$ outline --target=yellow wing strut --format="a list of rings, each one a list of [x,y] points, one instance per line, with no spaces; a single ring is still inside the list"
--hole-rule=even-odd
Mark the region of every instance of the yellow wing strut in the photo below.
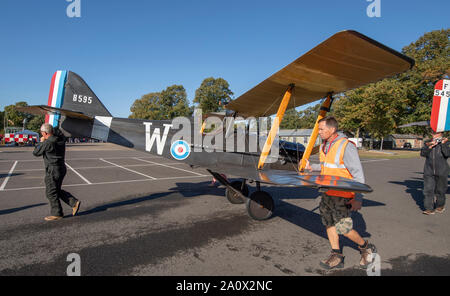
[[[295,86],[292,84],[285,93],[277,112],[276,117],[270,131],[259,159],[258,169],[262,169],[269,153],[274,140],[277,134],[278,129],[286,110],[290,100],[293,90]]]
[[[322,105],[317,119],[310,138],[306,149],[300,162],[299,163],[299,170],[300,172],[304,171],[304,170],[306,166],[306,162],[309,158],[311,154],[318,136],[318,124],[319,120],[320,120],[326,116],[327,112],[329,112],[333,99],[332,95],[328,94],[326,99]]]

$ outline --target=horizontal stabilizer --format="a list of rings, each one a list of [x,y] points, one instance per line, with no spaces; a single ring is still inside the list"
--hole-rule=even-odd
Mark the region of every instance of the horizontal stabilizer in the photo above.
[[[17,107],[17,109],[21,112],[37,115],[54,115],[59,114],[67,117],[72,118],[87,120],[93,120],[93,117],[91,117],[79,112],[62,109],[48,106],[44,105],[38,105],[36,106]]]
[[[403,128],[415,126],[428,126],[430,125],[430,121],[418,121],[420,122],[415,122],[402,125],[398,126],[398,128]]]

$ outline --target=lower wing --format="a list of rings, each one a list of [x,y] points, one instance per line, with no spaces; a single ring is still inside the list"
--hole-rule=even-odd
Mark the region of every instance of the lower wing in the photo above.
[[[261,170],[251,167],[242,167],[227,165],[222,165],[216,167],[208,168],[212,171],[225,174],[229,176],[233,176],[268,184],[296,187],[309,187],[316,188],[320,190],[327,190],[331,189],[335,190],[352,192],[369,193],[373,191],[371,187],[365,184],[357,182],[353,180],[337,176],[313,174],[301,174],[295,171],[277,170],[271,169]]]

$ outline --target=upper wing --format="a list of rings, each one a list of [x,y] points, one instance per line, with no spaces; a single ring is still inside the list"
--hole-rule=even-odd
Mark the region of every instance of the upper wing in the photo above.
[[[254,167],[242,167],[221,165],[220,167],[210,168],[213,171],[225,174],[229,176],[234,176],[273,185],[278,185],[296,187],[311,187],[319,189],[330,189],[354,192],[368,193],[373,191],[371,187],[365,184],[357,182],[353,180],[335,176],[311,174],[300,174],[296,171],[276,170],[271,169],[263,170],[259,170]]]
[[[288,109],[303,105],[325,97],[329,92],[339,93],[401,73],[411,68],[414,64],[414,60],[355,31],[343,31],[334,35],[264,81],[228,104],[226,108],[234,111],[243,116],[267,116],[276,113],[283,94],[291,83],[296,85],[289,104]]]

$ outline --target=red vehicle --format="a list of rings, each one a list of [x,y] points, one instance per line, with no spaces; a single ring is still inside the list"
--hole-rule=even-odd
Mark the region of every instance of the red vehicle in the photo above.
[[[4,137],[5,143],[5,144],[9,144],[14,142],[14,133],[5,133]]]
[[[14,137],[15,133],[16,133],[22,130],[22,128],[18,127],[11,127],[11,126],[5,128],[4,140],[5,144],[8,144],[15,143],[15,139]]]
[[[22,145],[33,144],[39,142],[39,134],[35,132],[27,130],[20,131],[14,130],[9,129],[11,128],[7,128],[4,136],[4,140],[5,144],[9,144]]]
[[[16,132],[14,135],[14,141],[16,145],[23,145],[34,144],[38,142],[39,140],[39,134],[35,132],[27,130],[22,130],[24,131]]]

